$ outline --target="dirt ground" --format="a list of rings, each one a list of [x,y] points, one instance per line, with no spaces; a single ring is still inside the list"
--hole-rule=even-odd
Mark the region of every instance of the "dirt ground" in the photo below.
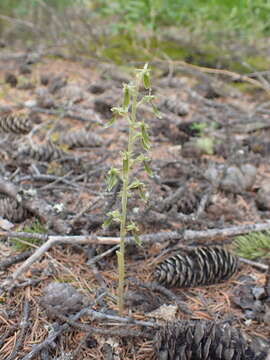
[[[135,176],[145,182],[149,201],[144,205],[135,193],[129,198],[128,217],[139,225],[142,236],[141,247],[129,242],[126,249],[126,285],[125,314],[118,319],[116,299],[118,278],[115,252],[119,234],[119,224],[112,224],[106,229],[101,228],[107,213],[119,207],[119,185],[110,194],[106,189],[106,177],[111,165],[120,166],[120,153],[127,145],[127,125],[121,118],[110,128],[103,127],[111,116],[110,107],[120,105],[122,96],[122,84],[132,80],[132,68],[122,68],[85,59],[75,61],[52,56],[34,58],[29,52],[9,61],[7,55],[0,63],[1,94],[0,105],[0,128],[3,135],[0,140],[0,236],[0,356],[1,360],[24,359],[156,359],[155,335],[165,320],[209,320],[219,322],[227,322],[255,341],[256,352],[265,351],[269,346],[269,321],[263,302],[253,289],[263,289],[267,281],[266,266],[258,267],[241,262],[238,270],[228,281],[208,286],[164,289],[156,284],[154,275],[157,263],[169,256],[179,246],[206,246],[219,245],[231,250],[232,238],[250,225],[268,224],[270,212],[269,162],[270,144],[269,132],[270,122],[269,94],[262,87],[252,85],[253,77],[244,80],[224,73],[207,73],[202,69],[178,63],[169,64],[162,62],[154,64],[152,74],[152,91],[156,98],[154,103],[161,115],[159,119],[152,111],[150,105],[143,105],[137,115],[149,124],[151,143],[150,157],[153,176],[147,177],[143,168],[137,168]],[[61,240],[12,280],[13,273],[47,240],[46,235],[61,236]],[[40,233],[40,240],[13,235],[9,232]],[[72,242],[72,236],[78,236],[83,241]],[[264,259],[256,258],[257,264],[264,265]],[[226,230],[233,227],[237,232],[229,234]],[[244,83],[248,88],[245,92],[239,91]]]

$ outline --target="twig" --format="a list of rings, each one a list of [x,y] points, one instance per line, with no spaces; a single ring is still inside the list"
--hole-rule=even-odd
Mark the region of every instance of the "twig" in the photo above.
[[[85,212],[89,211],[89,210],[94,208],[95,210],[95,205],[97,205],[101,198],[102,197],[97,197],[97,199],[96,199],[92,202],[91,202],[84,207],[82,209],[78,214],[74,216],[75,217],[71,220],[70,224],[73,226]]]
[[[13,284],[11,288],[9,289],[9,293],[11,293],[14,289],[18,288],[22,288],[30,286],[35,286],[39,284],[43,279],[41,278],[37,278],[39,279],[28,279],[25,281],[21,283],[17,283]]]
[[[269,266],[265,264],[257,262],[244,258],[241,258],[240,256],[239,260],[243,263],[250,265],[261,270],[266,271],[269,269]]]
[[[111,315],[92,310],[88,308],[88,310],[87,312],[93,319],[98,320],[105,320],[118,322],[123,323],[127,323],[129,324],[142,326],[146,327],[159,328],[159,325],[153,322],[146,321],[136,320],[130,317],[123,317],[115,315]]]
[[[94,257],[89,259],[86,264],[88,265],[92,265],[94,264],[103,258],[109,255],[115,251],[119,248],[119,245],[116,245],[112,247],[106,251]]]
[[[19,336],[16,340],[15,346],[14,347],[11,353],[7,359],[5,360],[11,360],[15,359],[18,355],[18,351],[20,350],[23,345],[24,340],[26,335],[27,330],[30,324],[28,320],[29,320],[30,306],[29,302],[26,298],[24,301],[23,312],[23,314],[22,319],[20,325],[20,332]]]
[[[65,175],[64,177],[61,177],[53,175],[45,175],[42,174],[38,175],[33,175],[21,177],[19,180],[21,182],[31,180],[43,182],[45,181],[52,182],[58,181],[56,182],[62,182],[68,185],[70,185],[74,187],[77,187],[77,185],[72,182],[65,179]],[[68,175],[70,175],[69,173]]]
[[[59,310],[54,309],[52,306],[44,303],[40,304],[51,314],[57,318],[78,329],[85,332],[115,336],[119,336],[124,337],[129,336],[136,337],[141,336],[142,333],[139,331],[133,331],[129,329],[110,329],[96,328],[86,324],[76,322],[76,321],[66,316],[59,313]],[[160,326],[157,324],[152,322],[148,322],[136,320],[132,318],[128,318],[117,316],[105,314],[92,310],[88,309],[83,313],[86,313],[96,320],[105,320],[114,321],[127,324],[144,326],[145,327],[159,328]]]
[[[254,231],[264,231],[270,229],[270,220],[266,223],[254,224],[248,224],[221,229],[211,229],[199,231],[190,230],[186,230],[163,232],[145,235],[142,235],[140,238],[143,243],[147,243],[162,242],[171,240],[188,241],[192,241],[195,239],[212,239],[218,237],[227,237],[239,235]],[[68,244],[72,245],[77,244],[103,244],[110,245],[119,244],[120,240],[120,237],[103,237],[92,235],[86,236],[47,236],[48,240],[29,257],[13,274],[11,280],[4,281],[4,286],[8,286],[12,282],[24,273],[29,267],[49,250],[53,246],[60,244]],[[0,236],[26,237],[24,233],[8,232],[0,231]],[[28,238],[38,238],[42,234],[28,234]],[[125,241],[129,244],[134,242],[134,237],[128,237]]]
[[[179,60],[175,61],[170,61],[174,64],[173,65],[187,68],[204,73],[227,76],[231,78],[233,82],[234,81],[240,81],[247,82],[255,86],[264,89],[268,94],[269,92],[269,86],[265,87],[265,85],[259,81],[256,80],[246,75],[239,74],[228,70],[218,69],[203,67],[187,63],[188,62],[182,61],[177,61]],[[153,62],[157,63],[163,63],[166,61],[160,60],[158,60]]]
[[[5,270],[11,266],[25,260],[26,259],[34,252],[32,250],[28,250],[14,256],[12,256],[7,259],[0,262],[0,270]]]
[[[46,339],[41,343],[33,346],[32,350],[25,356],[20,360],[31,360],[35,358],[39,353],[53,344],[56,338],[64,332],[68,330],[71,327],[67,324],[63,324],[65,325],[60,326],[59,325],[57,329],[53,329]],[[85,308],[80,311],[71,317],[72,320],[77,320],[84,315],[87,310],[87,308]]]

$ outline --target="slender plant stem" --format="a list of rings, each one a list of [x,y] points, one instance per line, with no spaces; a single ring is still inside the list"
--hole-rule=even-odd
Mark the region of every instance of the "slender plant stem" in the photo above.
[[[140,78],[138,75],[135,83],[134,92],[132,96],[132,102],[131,117],[129,125],[128,146],[127,155],[127,159],[128,163],[126,171],[123,170],[123,181],[122,196],[121,207],[122,205],[120,228],[120,249],[117,253],[118,265],[119,282],[118,283],[118,307],[120,315],[123,315],[124,307],[124,290],[125,268],[125,247],[126,225],[127,210],[128,192],[129,180],[130,164],[132,160],[133,149],[134,141],[134,132],[136,120],[137,101],[139,89],[140,82]]]

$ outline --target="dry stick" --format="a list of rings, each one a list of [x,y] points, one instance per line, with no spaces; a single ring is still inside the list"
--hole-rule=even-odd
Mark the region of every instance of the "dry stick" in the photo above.
[[[79,323],[60,313],[50,305],[44,303],[40,303],[48,312],[62,321],[66,322],[68,324],[85,332],[100,334],[116,336],[123,336],[121,337],[132,336],[137,337],[141,335],[141,332],[129,330],[130,329],[110,329],[96,328],[89,325],[83,323]],[[148,322],[144,321],[136,320],[132,318],[110,315],[95,311],[88,308],[85,313],[86,313],[96,320],[103,320],[114,321],[127,324],[135,325],[139,325],[145,327],[160,328],[160,325],[153,322]]]
[[[23,344],[26,334],[27,330],[30,325],[29,318],[30,309],[30,305],[28,299],[25,299],[23,308],[23,312],[22,319],[20,323],[20,333],[17,339],[14,347],[11,353],[7,359],[5,360],[12,360],[16,358],[18,354],[17,355],[18,352],[21,348]]]
[[[129,324],[142,326],[147,327],[159,328],[160,326],[157,324],[153,322],[146,321],[136,320],[130,317],[123,317],[115,315],[111,315],[96,311],[88,308],[87,313],[89,315],[95,320],[103,320],[114,321],[119,323],[125,323]]]
[[[68,185],[70,185],[74,187],[77,187],[77,185],[72,182],[65,179],[66,176],[62,177],[55,176],[53,175],[48,175],[41,174],[37,175],[33,175],[21,177],[19,180],[21,182],[31,180],[43,182],[46,181],[51,182],[55,182],[55,181],[64,183]]]
[[[42,256],[53,246],[59,244],[68,244],[72,245],[77,244],[99,244],[114,245],[120,243],[120,237],[102,237],[93,235],[85,236],[46,236],[41,234],[9,232],[0,231],[0,237],[22,237],[47,239],[47,241],[30,256],[13,274],[11,280],[4,281],[4,286],[9,285],[10,281],[14,281],[20,276],[35,262]],[[199,231],[189,230],[171,231],[154,233],[140,236],[141,241],[148,244],[173,240],[190,241],[196,239],[212,239],[218,237],[229,237],[248,233],[254,231],[264,231],[270,229],[270,220],[266,223],[252,224],[248,224],[221,229],[212,229]],[[135,242],[134,241],[133,237],[127,237],[126,242],[127,244]]]
[[[257,262],[244,258],[240,257],[239,260],[244,263],[252,266],[264,271],[267,271],[269,268],[269,266],[265,264]]]
[[[14,264],[16,264],[25,260],[34,252],[32,250],[28,250],[14,256],[8,257],[6,260],[0,261],[0,270],[5,270]]]
[[[55,339],[64,332],[70,328],[69,324],[64,324],[56,330],[53,330],[43,342],[39,344],[33,346],[32,350],[25,356],[20,360],[30,360],[35,358],[39,353],[53,344]],[[76,320],[83,316],[88,308],[84,308],[73,316],[71,318],[72,320]]]
[[[199,72],[213,74],[218,75],[222,75],[230,77],[233,81],[240,81],[247,82],[255,86],[263,89],[267,92],[269,92],[269,86],[265,87],[261,82],[254,79],[246,75],[238,74],[238,73],[227,70],[222,69],[218,69],[203,67],[187,63],[188,62],[182,61],[177,61],[179,60],[175,61],[171,61],[174,65],[178,65],[184,67],[199,71]],[[162,60],[158,60],[154,62],[161,63],[166,62]]]
[[[88,265],[92,265],[94,264],[103,258],[109,255],[118,249],[119,249],[119,245],[116,245],[112,247],[106,251],[94,257],[89,259],[86,264]]]

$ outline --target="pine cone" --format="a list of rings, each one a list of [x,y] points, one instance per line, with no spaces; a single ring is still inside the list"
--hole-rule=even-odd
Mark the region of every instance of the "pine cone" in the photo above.
[[[15,223],[24,221],[29,215],[29,212],[24,208],[15,200],[9,197],[2,197],[4,198],[0,198],[0,216],[10,221]]]
[[[17,134],[26,134],[30,132],[32,128],[32,123],[29,117],[25,115],[17,115],[9,114],[0,118],[0,132],[10,133]]]
[[[44,295],[42,298],[42,302],[53,307],[57,311],[62,314],[68,314],[76,312],[82,309],[86,304],[88,300],[84,295],[71,285],[66,283],[51,282],[44,290]]]
[[[173,98],[166,99],[160,103],[159,108],[159,109],[163,110],[167,110],[177,115],[182,116],[186,116],[189,112],[189,105],[186,103],[179,101],[180,100],[176,97],[171,97]]]
[[[60,143],[65,144],[67,144],[70,148],[77,147],[93,147],[100,146],[102,143],[102,139],[97,135],[91,132],[87,132],[83,130],[78,130],[80,131],[71,131],[67,133],[64,133],[60,138]]]
[[[64,154],[64,152],[55,146],[50,142],[47,143],[47,144],[31,146],[24,146],[19,152],[19,157],[29,156],[30,157],[38,161],[51,162],[49,161],[55,160],[61,158]]]
[[[180,253],[166,259],[156,267],[155,275],[158,282],[164,285],[172,287],[176,286],[179,287],[191,287],[203,285],[208,285],[225,281],[231,277],[236,272],[238,265],[238,261],[237,257],[231,254],[231,253],[220,247],[198,247],[200,248],[188,249],[184,249]]]
[[[266,359],[266,354],[262,352],[256,355],[250,344],[244,338],[240,331],[227,324],[219,324],[212,321],[200,320],[194,321],[181,321],[170,323],[157,332],[155,347],[158,360],[262,360]]]

